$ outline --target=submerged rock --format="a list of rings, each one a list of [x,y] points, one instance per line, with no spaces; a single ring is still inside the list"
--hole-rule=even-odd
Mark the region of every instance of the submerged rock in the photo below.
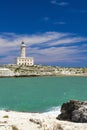
[[[61,114],[56,118],[60,120],[65,120],[70,121],[82,123],[87,123],[87,102],[84,102],[72,100],[68,102],[63,104],[61,108]]]

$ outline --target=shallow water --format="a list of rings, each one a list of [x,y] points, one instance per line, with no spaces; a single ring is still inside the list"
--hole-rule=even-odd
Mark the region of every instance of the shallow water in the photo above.
[[[35,78],[0,78],[0,109],[7,109],[21,111],[38,112],[42,112],[50,110],[54,108],[54,110],[63,103],[71,99],[82,100],[87,100],[87,77],[37,77]]]

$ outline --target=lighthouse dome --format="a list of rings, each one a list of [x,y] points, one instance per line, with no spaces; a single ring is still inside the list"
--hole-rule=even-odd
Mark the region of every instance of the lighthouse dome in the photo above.
[[[26,46],[24,42],[21,43],[22,48],[24,46],[25,47]]]

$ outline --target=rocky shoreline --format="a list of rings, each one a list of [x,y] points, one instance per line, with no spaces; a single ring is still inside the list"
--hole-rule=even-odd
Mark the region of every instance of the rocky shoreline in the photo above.
[[[65,67],[51,66],[36,65],[32,66],[19,66],[14,64],[12,65],[4,65],[0,66],[0,77],[31,77],[46,76],[87,76],[87,68],[74,68],[70,67],[69,69],[69,67]]]
[[[61,112],[62,112],[59,116],[58,115],[53,114],[49,113],[29,113],[23,112],[9,111],[1,110],[0,113],[0,130],[87,130],[87,122],[83,123],[82,124],[81,120],[78,120],[78,123],[74,122],[73,123],[70,119],[72,118],[65,118],[63,119],[62,117],[64,117],[66,113],[67,110],[67,117],[71,117],[69,115],[71,114],[72,110],[72,108],[74,108],[73,111],[76,110],[80,111],[78,110],[80,109],[81,110],[83,105],[85,106],[87,106],[87,103],[78,101],[69,101],[71,102],[64,103],[61,108]],[[62,120],[58,119],[60,116],[62,114],[61,119]],[[82,110],[83,115],[85,116],[86,116],[86,112],[85,115],[84,114],[84,110],[83,112]],[[87,113],[86,107],[85,108],[85,109]],[[57,115],[59,117],[57,118],[56,119]],[[82,117],[82,116],[80,118],[84,119]],[[79,109],[77,109],[78,107]]]
[[[56,119],[55,116],[52,116],[48,114],[31,113],[26,113],[18,112],[10,111],[8,112],[4,111],[0,111],[0,130],[87,130],[87,123],[81,124],[83,123],[75,123],[67,121],[61,121]]]

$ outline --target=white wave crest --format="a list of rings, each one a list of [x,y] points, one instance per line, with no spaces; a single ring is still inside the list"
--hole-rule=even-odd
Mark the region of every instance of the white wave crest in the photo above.
[[[45,112],[42,114],[54,116],[58,116],[61,112],[60,111],[61,106],[56,106],[58,107],[53,107],[49,109]]]
[[[9,108],[4,106],[5,107],[0,107],[0,110],[9,110]]]

